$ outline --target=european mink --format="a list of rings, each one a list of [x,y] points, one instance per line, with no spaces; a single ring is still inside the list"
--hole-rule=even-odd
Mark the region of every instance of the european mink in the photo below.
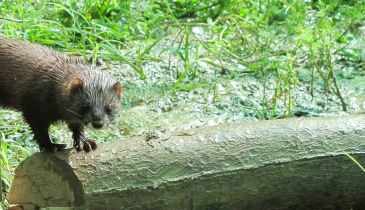
[[[21,111],[25,119],[30,126],[34,134],[34,138],[37,142],[41,151],[46,151],[53,152],[65,149],[66,145],[52,143],[48,132],[49,126],[57,121],[62,121],[66,122],[69,128],[73,133],[74,146],[78,151],[82,150],[89,151],[96,148],[96,143],[85,138],[83,133],[84,125],[91,123],[93,127],[100,128],[107,122],[113,120],[115,113],[118,108],[122,90],[121,84],[110,76],[97,70],[85,62],[80,58],[72,57],[36,44],[32,44],[24,41],[14,40],[0,36],[0,106]]]

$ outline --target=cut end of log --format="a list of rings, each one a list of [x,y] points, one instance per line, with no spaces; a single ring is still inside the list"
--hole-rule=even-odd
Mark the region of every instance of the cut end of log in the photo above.
[[[19,209],[21,205],[22,207],[29,206],[24,209],[31,209],[31,205],[35,206],[35,208],[51,206],[67,207],[74,206],[81,206],[84,202],[84,195],[82,185],[74,173],[70,165],[68,165],[65,161],[60,159],[49,153],[43,153],[36,153],[24,161],[17,167],[9,197],[9,203],[13,204],[13,209]]]

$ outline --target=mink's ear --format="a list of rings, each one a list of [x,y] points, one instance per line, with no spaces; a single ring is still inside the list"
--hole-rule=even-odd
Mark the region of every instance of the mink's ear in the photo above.
[[[71,92],[72,92],[83,89],[84,85],[84,82],[79,78],[72,78],[69,82],[69,88]]]
[[[113,91],[114,89],[116,93],[119,100],[121,97],[122,91],[122,87],[120,83],[118,82],[116,82],[113,86]]]

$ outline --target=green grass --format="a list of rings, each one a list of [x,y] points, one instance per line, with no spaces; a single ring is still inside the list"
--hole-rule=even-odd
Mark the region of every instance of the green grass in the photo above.
[[[205,62],[213,68],[225,69],[222,63],[236,63],[246,68],[235,70],[234,74],[249,73],[260,75],[265,80],[267,74],[275,75],[276,81],[275,93],[271,95],[264,95],[262,99],[263,109],[257,111],[259,117],[263,119],[276,118],[279,100],[285,104],[285,117],[292,117],[295,100],[292,94],[298,84],[303,81],[298,76],[298,68],[306,68],[310,73],[311,93],[314,97],[314,80],[321,80],[326,93],[335,93],[344,111],[348,108],[336,78],[338,58],[353,63],[362,63],[364,51],[351,45],[354,40],[364,40],[359,29],[363,25],[365,17],[365,2],[352,0],[293,1],[289,0],[207,0],[199,1],[195,0],[161,1],[153,0],[141,1],[119,0],[84,0],[80,1],[72,0],[5,0],[0,3],[0,34],[6,36],[47,45],[70,54],[90,56],[95,65],[97,58],[108,59],[128,64],[144,81],[147,77],[144,68],[145,62],[160,62],[162,58],[152,52],[156,47],[178,56],[184,69],[180,72],[176,72],[174,80],[170,81],[172,90],[181,91],[189,91],[195,89],[189,82],[199,77],[204,77],[196,66],[198,62]],[[7,192],[14,169],[20,161],[36,150],[34,145],[29,143],[32,135],[22,121],[12,120],[10,126],[7,119],[0,118],[1,158],[1,174],[2,186]],[[174,37],[174,42],[169,46],[160,46],[169,37]],[[204,30],[206,36],[202,37],[193,32],[197,29]],[[0,113],[0,116],[9,116],[9,114]]]
[[[71,54],[92,55],[94,63],[98,57],[122,62],[128,64],[140,75],[141,79],[147,79],[142,67],[145,60],[158,62],[159,58],[149,53],[168,34],[180,34],[179,39],[181,43],[178,48],[172,46],[165,49],[179,55],[184,65],[184,72],[177,72],[173,87],[179,87],[182,82],[193,78],[200,72],[193,67],[195,61],[190,60],[193,49],[205,48],[209,53],[204,59],[237,62],[254,71],[270,71],[278,74],[277,92],[270,101],[274,111],[277,97],[284,98],[287,109],[287,115],[290,116],[292,104],[290,89],[295,84],[296,78],[295,67],[305,64],[314,72],[313,77],[317,75],[323,79],[325,88],[336,93],[345,111],[346,106],[337,83],[333,66],[334,57],[340,55],[352,59],[359,56],[347,53],[355,50],[347,47],[356,34],[357,28],[364,18],[364,3],[360,1],[319,1],[315,3],[299,1],[286,1],[282,0],[270,1],[236,0],[202,1],[188,0],[172,1],[124,1],[110,0],[98,1],[92,0],[76,1],[72,0],[62,1],[58,0],[50,1],[10,1],[1,2],[1,32],[6,36],[29,40],[58,48]],[[212,38],[200,39],[191,33],[193,27],[207,27]],[[137,49],[136,53],[129,51],[140,39],[148,45]],[[304,57],[307,63],[301,62]],[[126,53],[122,54],[121,49]]]
[[[365,169],[363,165],[354,158],[354,157],[347,153],[344,153],[344,155],[345,155],[352,161],[353,161],[356,166],[360,168],[359,169],[363,171],[365,174]]]
[[[36,150],[36,145],[31,141],[32,137],[30,132],[27,127],[21,119],[20,115],[10,111],[0,110],[0,116],[2,116],[0,119],[0,143],[1,177],[1,192],[6,194],[3,194],[4,198],[10,187],[15,168],[19,165],[18,164]],[[5,199],[4,205],[8,204],[6,199]],[[4,118],[5,115],[8,118]]]

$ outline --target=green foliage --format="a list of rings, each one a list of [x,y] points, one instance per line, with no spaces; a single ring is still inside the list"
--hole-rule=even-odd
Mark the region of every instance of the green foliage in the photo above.
[[[230,0],[198,1],[194,0],[164,1],[151,0],[141,1],[105,0],[101,1],[89,0],[78,1],[72,0],[63,1],[59,0],[49,1],[44,0],[18,1],[8,0],[1,3],[0,16],[4,19],[1,23],[2,33],[7,36],[15,37],[54,46],[70,53],[83,55],[92,54],[94,63],[97,57],[115,59],[128,64],[144,79],[146,78],[143,68],[144,61],[149,60],[152,49],[169,33],[176,33],[176,31],[191,31],[192,27],[203,24],[212,35],[210,40],[198,40],[193,36],[189,36],[183,45],[179,45],[185,47],[177,50],[175,46],[167,47],[169,51],[177,53],[183,61],[185,69],[183,73],[178,73],[174,87],[178,86],[188,73],[191,74],[191,62],[186,55],[191,53],[192,48],[196,49],[205,48],[210,54],[205,60],[233,60],[255,71],[260,71],[272,68],[275,62],[285,60],[288,54],[292,54],[297,59],[308,56],[310,64],[322,78],[328,90],[335,81],[331,76],[330,64],[326,64],[327,72],[318,71],[324,64],[324,50],[326,46],[338,46],[335,52],[329,51],[331,59],[337,53],[359,61],[358,52],[345,47],[352,39],[350,35],[355,35],[358,28],[364,19],[364,1],[315,1],[263,0],[258,1],[250,0]],[[141,48],[134,55],[130,53],[121,54],[120,49],[128,50],[134,45],[136,40],[143,40],[151,44]],[[294,60],[294,66],[299,65],[298,60]]]

